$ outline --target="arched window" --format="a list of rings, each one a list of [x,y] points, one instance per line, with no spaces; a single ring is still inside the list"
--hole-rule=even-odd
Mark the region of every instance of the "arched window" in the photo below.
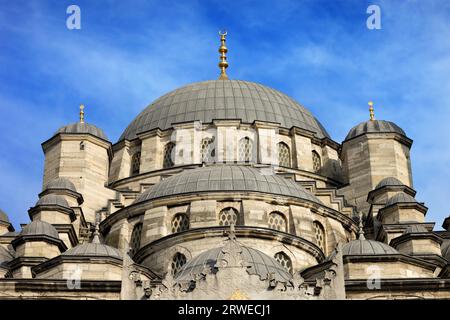
[[[79,145],[80,151],[84,151],[85,149],[85,145],[84,141],[81,141]]]
[[[214,138],[205,138],[203,139],[202,139],[200,148],[201,150],[201,161],[205,163],[213,162],[215,158]]]
[[[269,228],[281,231],[286,232],[287,228],[287,224],[284,215],[278,212],[273,212],[269,214],[268,220],[268,224]]]
[[[175,233],[187,230],[189,229],[189,219],[187,215],[182,213],[180,214],[176,214],[172,220],[171,227],[172,233]]]
[[[140,170],[141,157],[141,153],[140,152],[136,152],[132,157],[131,164],[131,175],[135,175],[139,174]]]
[[[232,223],[230,222],[234,222],[235,225],[238,224],[238,211],[235,209],[230,207],[222,210],[219,215],[219,226],[228,226]]]
[[[314,172],[318,172],[321,168],[321,159],[319,155],[316,151],[312,151],[312,155],[313,167]]]
[[[163,157],[164,155],[163,162],[163,168],[169,168],[174,166],[174,163],[172,155],[175,145],[174,143],[170,142],[165,145],[164,150]]]
[[[142,223],[138,223],[133,227],[130,243],[130,249],[131,256],[135,256],[133,255],[139,250],[140,246],[141,236],[143,224]]]
[[[321,223],[317,221],[315,221],[313,222],[315,235],[316,240],[316,244],[323,250],[321,251],[325,251],[325,230]]]
[[[239,140],[238,151],[238,161],[243,162],[249,162],[252,160],[253,156],[253,143],[251,139],[247,137],[245,137]]]
[[[289,148],[287,144],[283,142],[281,142],[277,144],[278,150],[278,158],[279,166],[290,167],[291,167],[291,157]]]
[[[186,263],[187,259],[186,259],[185,255],[182,254],[178,252],[173,256],[171,264],[172,274],[172,275],[176,275],[180,270]]]
[[[274,255],[275,260],[284,268],[290,273],[292,273],[292,262],[290,258],[283,252],[279,252]]]

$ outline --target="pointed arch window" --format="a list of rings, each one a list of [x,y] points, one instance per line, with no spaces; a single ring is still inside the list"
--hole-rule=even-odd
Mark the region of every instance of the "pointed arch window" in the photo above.
[[[320,156],[316,151],[312,151],[312,155],[313,167],[314,172],[319,172],[321,168],[321,160]]]
[[[175,147],[175,144],[172,142],[170,142],[165,145],[163,154],[164,158],[163,159],[163,168],[169,168],[174,166],[173,156],[173,152]]]
[[[181,232],[189,229],[189,219],[187,215],[183,213],[179,213],[181,214],[176,214],[172,220],[171,225],[171,229],[173,234],[174,233]]]
[[[285,232],[287,231],[287,225],[286,220],[283,214],[279,212],[273,212],[269,214],[268,220],[268,224],[269,228]]]
[[[202,139],[200,148],[201,150],[201,161],[204,163],[209,163],[214,161],[215,157],[214,138],[206,138]]]
[[[292,262],[288,255],[283,252],[279,252],[274,255],[275,260],[284,268],[290,273],[292,273],[293,269],[292,266]]]
[[[140,246],[141,236],[143,224],[141,223],[137,223],[133,228],[130,242],[131,256],[134,256],[137,251],[139,250]]]
[[[287,167],[291,167],[291,158],[289,146],[285,143],[283,142],[281,142],[277,144],[278,150],[278,160],[279,166]]]
[[[248,137],[245,137],[239,140],[238,149],[238,161],[243,162],[248,162],[252,161],[253,157],[253,144],[252,140]]]
[[[325,245],[326,247],[325,238],[325,230],[323,226],[320,222],[316,221],[313,222],[315,235],[316,242],[317,246],[323,250],[321,251],[325,251]]]
[[[131,175],[138,175],[140,171],[141,156],[141,152],[137,152],[132,156],[131,167]]]
[[[238,223],[238,211],[235,209],[230,207],[222,210],[219,215],[219,226],[229,226],[231,223],[232,221],[236,226]]]
[[[186,263],[187,261],[186,257],[184,254],[177,252],[173,257],[171,263],[171,269],[172,275],[175,276]]]

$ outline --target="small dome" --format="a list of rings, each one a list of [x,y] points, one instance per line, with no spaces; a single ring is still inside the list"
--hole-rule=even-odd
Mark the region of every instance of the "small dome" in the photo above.
[[[9,219],[7,215],[4,211],[0,209],[0,222],[10,223]]]
[[[292,275],[279,263],[273,258],[258,250],[241,245],[242,251],[242,259],[249,264],[248,274],[255,274],[265,279],[269,273],[274,273],[275,280],[282,282],[287,282],[292,279]],[[206,267],[212,270],[218,260],[222,259],[224,255],[222,246],[218,248],[211,249],[198,255],[185,264],[175,276],[176,281],[181,282],[190,281],[192,277],[203,272]]]
[[[415,224],[407,227],[405,231],[404,230],[403,234],[423,233],[428,233],[428,231],[423,225],[419,225]]]
[[[20,234],[20,236],[31,236],[44,235],[52,237],[56,239],[59,239],[59,235],[57,231],[54,226],[46,222],[40,221],[32,221],[32,222],[25,226]]]
[[[388,199],[386,203],[385,207],[398,203],[417,203],[416,199],[413,197],[405,193],[401,192],[397,194]]]
[[[382,187],[389,186],[401,186],[405,185],[398,179],[394,177],[388,177],[383,179],[376,185],[375,189],[378,189]]]
[[[72,248],[61,254],[64,256],[82,256],[111,257],[115,258],[122,259],[122,255],[118,249],[104,244],[96,243],[83,243]]]
[[[77,191],[74,184],[67,178],[63,177],[59,177],[51,181],[45,186],[44,190],[62,190],[60,189],[67,190],[71,190],[69,191],[77,192]]]
[[[35,206],[55,205],[61,206],[66,208],[70,208],[70,207],[67,201],[63,196],[59,195],[52,194],[48,194],[43,196],[37,201],[37,202]]]
[[[344,140],[348,140],[365,133],[397,133],[406,136],[406,133],[398,126],[394,123],[389,121],[381,120],[368,120],[370,121],[363,122],[352,128]]]
[[[214,166],[208,166],[185,171],[181,173],[163,180],[146,190],[136,199],[135,203],[138,203],[162,197],[204,192],[255,192],[293,197],[314,202],[321,204],[321,201],[298,184],[292,180],[275,175],[263,175],[258,169],[247,166],[231,165],[216,165]]]
[[[0,267],[6,263],[10,261],[14,258],[14,254],[2,246],[0,244]]]
[[[90,134],[97,137],[107,141],[109,141],[103,130],[91,124],[85,123],[76,122],[62,127],[54,134],[64,133],[71,134]]]
[[[357,239],[359,240],[354,240],[344,244],[342,248],[343,256],[354,255],[375,255],[394,254],[398,254],[398,251],[392,247],[384,243],[372,240],[362,239]]]

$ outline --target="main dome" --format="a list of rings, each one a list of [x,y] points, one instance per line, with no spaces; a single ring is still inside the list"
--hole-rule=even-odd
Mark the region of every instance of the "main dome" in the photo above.
[[[319,138],[329,137],[328,133],[311,112],[286,95],[276,90],[256,83],[237,80],[211,80],[187,85],[164,95],[145,108],[131,123],[122,134],[119,140],[132,140],[139,133],[158,128],[164,130],[171,128],[173,124],[199,120],[203,123],[210,123],[215,119],[239,119],[244,123],[253,123],[255,120],[278,123],[283,127],[289,129],[294,126],[311,131]]]

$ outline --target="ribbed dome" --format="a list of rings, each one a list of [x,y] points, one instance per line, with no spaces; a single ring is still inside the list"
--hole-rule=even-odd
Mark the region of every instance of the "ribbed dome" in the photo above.
[[[187,85],[166,94],[155,101],[147,107],[134,119],[121,136],[120,140],[126,139],[130,140],[137,138],[135,134],[158,128],[162,130],[169,129],[175,123],[198,121],[211,124],[213,119],[240,119],[244,123],[252,123],[256,120],[268,122],[280,123],[281,127],[289,129],[294,126],[314,132],[318,138],[328,137],[327,132],[308,110],[286,95],[278,91],[256,83],[236,80],[211,80]]]
[[[292,279],[292,275],[285,269],[273,258],[258,250],[244,246],[240,246],[242,249],[242,259],[248,263],[250,267],[248,270],[249,274],[253,274],[258,275],[263,278],[266,278],[268,273],[273,273],[275,280],[282,282],[287,282]],[[179,282],[190,281],[192,277],[201,273],[204,271],[205,267],[211,270],[215,265],[217,261],[223,258],[224,254],[222,251],[224,247],[220,247],[206,251],[195,257],[185,264],[175,276],[175,280]]]
[[[385,207],[398,203],[417,203],[417,200],[413,197],[408,194],[401,192],[397,194],[396,194],[387,200]]]
[[[372,240],[362,239],[354,240],[348,243],[344,244],[342,248],[343,256],[354,255],[373,255],[394,254],[400,253],[395,249],[384,243]]]
[[[122,256],[119,250],[113,247],[104,244],[96,243],[83,243],[85,244],[78,245],[66,251],[61,255],[66,256],[86,256],[107,257],[112,257],[122,259]]]
[[[398,179],[394,177],[389,177],[382,179],[377,185],[375,188],[376,189],[387,186],[401,186],[405,185]]]
[[[44,235],[52,237],[56,239],[59,239],[59,235],[57,231],[54,226],[46,222],[40,221],[34,221],[24,227],[20,234],[22,236],[29,236]]]
[[[146,190],[136,199],[135,203],[138,203],[162,197],[169,196],[171,197],[184,194],[196,193],[219,192],[255,192],[293,197],[318,203],[322,202],[292,180],[273,175],[264,175],[257,169],[248,166],[230,165],[214,165],[185,171],[165,179]]]
[[[45,186],[44,190],[62,190],[60,189],[67,190],[71,190],[69,191],[77,192],[77,191],[75,186],[68,178],[60,177],[51,181]]]
[[[70,207],[67,201],[63,196],[59,195],[52,194],[48,194],[43,196],[37,201],[37,202],[35,206],[54,205],[58,205],[66,208],[70,208]]]
[[[398,126],[394,123],[389,121],[381,120],[368,120],[370,121],[363,122],[352,128],[344,140],[348,140],[355,137],[365,133],[397,133],[406,136],[406,133]]]
[[[85,123],[76,122],[62,127],[54,134],[64,133],[73,134],[90,134],[100,138],[104,140],[108,141],[108,139],[103,130],[91,124]]]
[[[0,208],[0,222],[10,223],[8,222],[10,222],[8,217],[6,213],[2,210]]]

